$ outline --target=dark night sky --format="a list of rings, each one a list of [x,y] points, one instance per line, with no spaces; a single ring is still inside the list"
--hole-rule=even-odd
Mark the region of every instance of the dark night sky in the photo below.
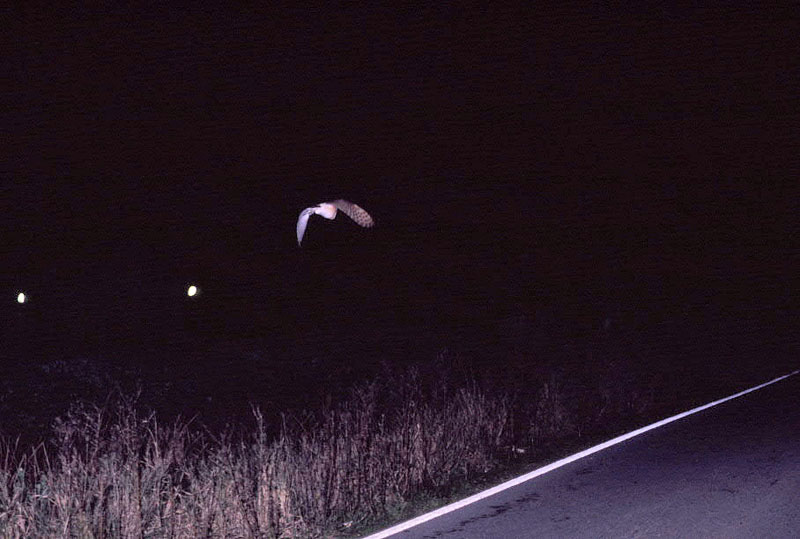
[[[503,320],[548,306],[593,325],[617,308],[642,325],[689,312],[700,322],[786,326],[796,300],[797,243],[800,47],[797,11],[610,11],[561,8],[559,13],[504,10],[465,11],[436,4],[423,10],[336,9],[220,12],[174,10],[134,14],[122,10],[90,15],[24,12],[4,7],[2,66],[5,73],[0,158],[0,285],[5,340],[23,352],[34,340],[50,347],[165,346],[195,334],[211,340],[260,338],[278,355],[338,348],[340,353],[424,353],[450,340],[474,337],[489,351]],[[340,196],[358,202],[376,218],[377,228],[366,232],[341,217],[335,221],[312,220],[302,250],[295,245],[295,221],[302,208]],[[196,282],[204,294],[190,302],[183,291]],[[21,307],[13,301],[21,289],[33,299]]]

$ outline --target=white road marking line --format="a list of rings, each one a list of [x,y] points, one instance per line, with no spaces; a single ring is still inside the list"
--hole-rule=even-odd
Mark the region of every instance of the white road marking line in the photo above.
[[[461,508],[542,475],[551,471],[644,433],[704,410],[763,388],[797,374],[800,370],[796,370],[790,373],[732,395],[675,415],[617,437],[547,465],[464,499],[458,501],[371,535],[363,539],[382,539],[406,530],[423,523]]]

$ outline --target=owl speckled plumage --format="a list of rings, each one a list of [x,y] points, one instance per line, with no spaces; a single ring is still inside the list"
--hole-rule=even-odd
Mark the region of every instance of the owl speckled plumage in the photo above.
[[[297,223],[297,236],[298,244],[300,246],[308,223],[309,218],[312,214],[316,214],[330,220],[334,219],[338,211],[341,211],[360,226],[367,228],[374,226],[374,220],[364,209],[357,205],[345,200],[339,199],[334,201],[321,203],[316,206],[304,209],[300,214]]]

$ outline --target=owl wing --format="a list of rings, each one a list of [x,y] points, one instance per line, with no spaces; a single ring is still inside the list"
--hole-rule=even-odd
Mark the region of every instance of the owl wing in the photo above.
[[[305,208],[300,214],[298,219],[296,228],[298,245],[300,245],[305,232],[310,215],[314,212],[314,208]]]
[[[336,207],[336,208],[344,213],[360,226],[367,228],[374,226],[374,221],[370,215],[361,207],[345,200],[339,199],[330,203]]]

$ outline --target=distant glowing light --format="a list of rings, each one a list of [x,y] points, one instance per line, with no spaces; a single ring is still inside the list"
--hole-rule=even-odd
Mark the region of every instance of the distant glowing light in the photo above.
[[[194,285],[192,285],[188,287],[187,291],[187,295],[190,297],[196,296],[198,292],[198,288]]]
[[[26,302],[27,300],[27,298],[25,294],[21,292],[20,292],[17,297],[17,302],[20,304],[22,304]]]

